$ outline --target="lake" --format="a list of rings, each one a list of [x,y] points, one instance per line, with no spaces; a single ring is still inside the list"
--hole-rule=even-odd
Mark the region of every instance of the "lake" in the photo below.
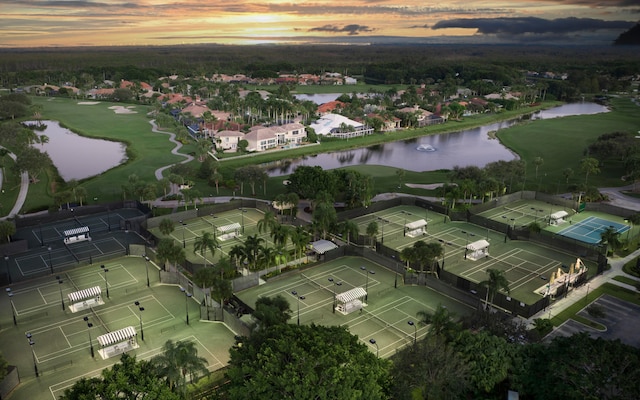
[[[97,175],[119,165],[127,160],[126,147],[123,143],[85,137],[78,135],[63,127],[56,121],[45,120],[41,122],[47,125],[44,131],[34,131],[39,135],[45,135],[49,138],[49,142],[42,145],[34,143],[33,147],[48,153],[60,176],[66,181],[74,179],[79,180]],[[35,121],[31,121],[26,124],[35,124]]]
[[[321,154],[294,159],[281,160],[276,165],[270,164],[267,171],[270,176],[278,176],[291,174],[297,166],[320,166],[324,169],[331,169],[354,165],[364,164],[389,166],[418,172],[445,169],[451,169],[455,166],[474,166],[483,167],[489,163],[501,160],[509,161],[517,158],[517,155],[501,144],[497,139],[493,139],[488,133],[513,126],[519,120],[512,120],[492,124],[459,132],[433,135],[404,141],[391,142],[364,148]],[[531,114],[530,119],[547,119],[573,115],[585,115],[608,112],[607,107],[594,103],[572,103]]]

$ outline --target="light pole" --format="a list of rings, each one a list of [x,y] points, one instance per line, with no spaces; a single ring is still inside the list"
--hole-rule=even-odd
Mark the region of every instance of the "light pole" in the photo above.
[[[52,260],[51,255],[52,247],[50,246],[48,246],[47,251],[48,249],[48,254],[50,270],[51,274],[53,274],[54,273],[53,268]]]
[[[403,237],[406,237],[406,223],[407,215],[409,215],[411,214],[403,210],[403,211],[400,212],[404,215],[403,228]]]
[[[298,295],[297,291],[293,290],[295,291],[290,292],[292,293],[292,295],[296,296],[297,300],[297,324],[299,327],[300,323],[300,300],[304,300],[305,298],[306,297],[302,295]]]
[[[18,326],[17,325],[17,320],[16,316],[15,307],[12,297],[13,297],[13,293],[11,290],[11,288],[6,288],[6,291],[10,299],[10,303],[12,314],[14,325]]]
[[[101,265],[100,267],[104,272],[105,283],[107,298],[109,298],[109,290],[107,274],[109,270],[106,267],[105,269],[105,265]]]
[[[151,286],[150,285],[149,276],[148,264],[150,259],[149,258],[146,254],[142,256],[145,260],[146,276],[147,283],[147,287]]]
[[[475,234],[467,232],[468,231],[461,231],[462,233],[466,235],[465,249],[464,258],[466,261],[467,257],[468,250],[467,248],[469,241],[469,236],[475,236]]]
[[[329,277],[328,280],[329,282],[333,283],[333,297],[332,312],[335,313],[336,303],[336,286],[341,286],[343,282],[335,281],[333,277]]]
[[[390,222],[382,218],[378,217],[378,219],[381,223],[381,244],[384,244],[384,224]]]
[[[537,223],[537,214],[538,212],[542,212],[545,210],[534,208],[536,207],[531,207],[531,211],[532,210],[535,212],[534,217],[534,222]]]
[[[375,345],[376,349],[376,357],[379,358],[379,348],[377,343],[375,339],[372,338],[368,341],[372,344]]]
[[[189,316],[188,299],[192,297],[192,294],[188,293],[186,289],[181,287],[180,286],[180,291],[184,293],[185,295],[185,300],[186,320],[186,324],[189,325]]]
[[[414,329],[414,345],[416,344],[417,340],[417,325],[413,322],[415,321],[409,320],[408,323],[408,325],[412,326]]]
[[[93,325],[90,321],[89,323],[89,319],[86,315],[83,319],[87,324],[87,330],[89,339],[90,351],[91,357],[94,358],[94,348],[92,342],[90,330],[93,326]]]
[[[186,223],[181,220],[179,222],[182,226],[182,234],[183,248],[186,248],[185,231],[185,229]]]
[[[241,206],[239,209],[241,212],[241,216],[242,234],[246,233],[245,232],[244,214],[247,211]]]
[[[375,271],[371,270],[372,271],[367,271],[367,269],[365,266],[361,266],[360,269],[363,270],[366,276],[365,291],[365,301],[369,300],[368,299],[368,286],[369,274],[375,274]]]
[[[26,333],[26,337],[31,348],[34,366],[35,374],[36,377],[39,377],[39,373],[37,365],[37,359],[36,361],[35,351],[33,347],[35,343],[32,339],[32,334],[30,333]]]
[[[394,288],[397,288],[398,274],[397,262],[396,257],[395,255],[392,255],[392,257],[394,261],[394,269],[395,273],[394,280]]]
[[[141,340],[145,341],[144,340],[143,321],[142,316],[142,312],[145,310],[143,306],[141,306],[139,301],[135,301],[134,304],[138,307],[140,314],[139,312],[140,318],[139,316],[140,322],[140,324]]]
[[[12,279],[9,267],[9,257],[8,255],[4,255],[5,264],[8,277],[9,283],[10,284],[12,284]]]
[[[62,308],[63,312],[65,310],[65,306],[63,298],[62,290],[62,286],[63,280],[59,277],[61,276],[56,276],[56,280],[58,281],[59,286],[60,296]]]

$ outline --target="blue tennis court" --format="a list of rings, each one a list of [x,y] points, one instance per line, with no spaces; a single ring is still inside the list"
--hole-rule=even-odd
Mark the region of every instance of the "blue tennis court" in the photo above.
[[[598,244],[601,240],[601,233],[605,230],[610,227],[614,228],[619,233],[624,233],[631,228],[627,225],[596,217],[590,217],[582,221],[575,223],[559,232],[557,233],[560,235],[591,244]]]

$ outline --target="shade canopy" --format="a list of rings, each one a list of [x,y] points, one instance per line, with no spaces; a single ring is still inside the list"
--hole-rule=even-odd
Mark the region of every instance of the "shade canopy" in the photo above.
[[[326,240],[320,240],[309,243],[314,251],[319,254],[323,254],[327,252],[328,251],[338,248],[338,246],[334,243],[330,241]]]
[[[366,296],[367,292],[362,287],[357,287],[342,293],[336,295],[337,301],[343,303],[348,303],[352,301]]]
[[[100,286],[96,286],[89,288],[70,293],[67,295],[70,302],[75,302],[79,301],[93,297],[99,296],[101,294],[101,290]]]
[[[559,211],[558,211],[551,214],[550,217],[553,220],[555,220],[563,218],[569,215],[568,214],[566,211],[561,211],[563,210]]]
[[[135,328],[130,326],[125,328],[96,337],[101,346],[103,347],[127,341],[132,338],[136,336]]]
[[[406,224],[405,227],[410,230],[418,229],[427,225],[427,221],[423,219],[419,219],[421,220],[414,221]]]
[[[476,241],[469,244],[468,244],[466,248],[471,251],[476,251],[484,249],[490,246],[489,242],[483,239]]]
[[[240,229],[241,227],[242,226],[238,223],[233,223],[231,224],[218,227],[217,226],[217,230],[221,233],[223,233],[235,231]]]
[[[85,233],[89,232],[89,228],[88,226],[84,226],[82,227],[76,228],[68,230],[65,230],[64,233],[65,236],[74,236]]]

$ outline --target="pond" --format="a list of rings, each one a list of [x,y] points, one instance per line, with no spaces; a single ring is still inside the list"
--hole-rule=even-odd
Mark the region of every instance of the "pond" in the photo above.
[[[78,135],[63,127],[56,121],[41,121],[46,125],[46,129],[42,131],[34,131],[39,135],[46,135],[49,139],[48,143],[42,144],[34,144],[33,147],[48,153],[60,176],[66,181],[74,179],[79,180],[97,175],[119,165],[127,160],[126,153],[126,147],[123,143],[85,137]],[[26,124],[36,124],[32,120]]]
[[[483,167],[489,163],[501,160],[508,161],[516,159],[517,155],[501,144],[492,133],[516,124],[518,120],[512,120],[492,124],[459,132],[426,136],[410,140],[386,143],[365,148],[355,149],[280,161],[275,165],[267,165],[269,176],[278,176],[291,174],[297,166],[320,166],[324,169],[331,169],[353,165],[360,165],[364,164],[389,166],[418,172],[445,169],[451,169],[455,166],[474,166]],[[607,112],[607,107],[594,103],[573,103],[538,112],[526,117],[532,119],[547,119],[573,115],[586,115]]]

